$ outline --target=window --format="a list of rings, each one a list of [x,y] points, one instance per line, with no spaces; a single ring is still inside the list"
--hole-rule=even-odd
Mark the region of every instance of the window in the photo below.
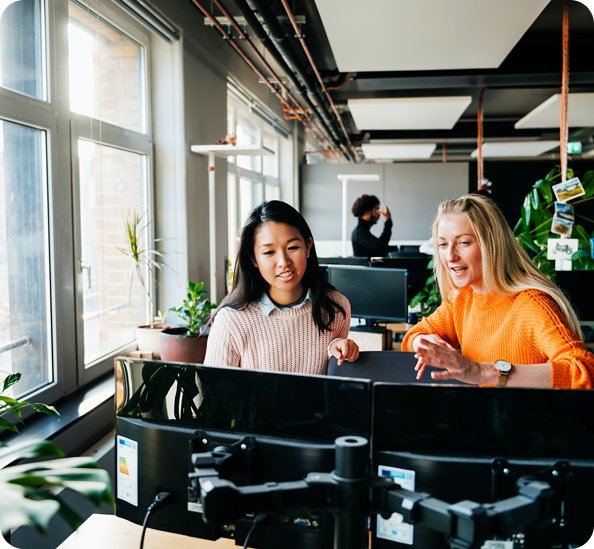
[[[97,360],[131,343],[136,336],[133,328],[146,322],[146,294],[133,272],[130,258],[119,250],[127,246],[123,219],[130,219],[135,212],[145,212],[146,156],[135,153],[101,145],[81,139],[78,144],[81,223],[81,269],[83,273],[83,285],[84,364],[87,368]],[[141,249],[146,249],[149,244],[147,231],[143,231],[144,242],[139,243]]]
[[[44,3],[40,0],[22,0],[18,1],[4,0],[0,3],[0,86],[40,100],[46,100],[47,96],[46,90],[47,86],[44,75],[46,74],[45,47]]]
[[[144,99],[147,95],[146,60],[145,48],[137,38],[121,31],[102,15],[71,0],[69,4],[69,101],[71,111],[86,116],[77,118],[74,125],[73,140],[76,144],[73,166],[79,222],[76,254],[78,261],[79,323],[82,327],[79,356],[85,373],[94,368],[107,369],[113,354],[135,342],[135,326],[147,323],[149,295],[133,275],[133,265],[130,258],[120,251],[127,246],[124,221],[137,213],[150,225],[149,182],[149,161],[151,145],[146,132],[148,115]],[[146,230],[142,237],[149,238]],[[145,249],[150,244],[142,243]]]
[[[139,132],[146,132],[146,122],[144,98],[146,94],[143,47],[97,14],[75,2],[70,2],[68,34],[69,48],[69,95],[71,111]]]
[[[235,159],[229,156],[228,169],[228,210],[229,258],[235,258],[240,230],[252,209],[265,200],[281,199],[280,170],[280,141],[284,138],[271,129],[270,125],[261,116],[257,116],[252,112],[255,99],[246,100],[238,88],[236,83],[229,84],[228,103],[228,133],[236,135],[237,145],[259,145],[272,152],[272,154],[258,154],[251,156],[240,155]]]
[[[51,342],[51,324],[49,314],[49,269],[46,160],[46,137],[44,131],[11,122],[0,120],[0,223],[2,227],[0,234],[0,373],[23,372],[23,377],[17,388],[20,393],[28,392],[51,382],[53,377]]]
[[[130,349],[135,338],[133,327],[148,320],[148,296],[138,284],[130,284],[132,270],[128,258],[117,249],[125,244],[124,218],[136,211],[152,219],[152,154],[148,60],[150,40],[148,31],[110,0],[84,2],[71,0],[3,0],[0,9],[0,382],[7,373],[20,372],[23,378],[14,388],[14,396],[50,403],[110,370],[116,353]],[[153,236],[151,229],[144,236],[148,246]]]

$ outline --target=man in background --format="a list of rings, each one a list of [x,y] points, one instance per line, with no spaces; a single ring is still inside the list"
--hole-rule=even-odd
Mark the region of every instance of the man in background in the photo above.
[[[351,237],[354,256],[369,257],[383,257],[388,253],[391,231],[393,224],[390,211],[386,204],[384,210],[380,210],[380,200],[374,195],[370,195],[364,194],[356,199],[352,206],[352,212],[354,216],[358,218],[358,223],[352,233]],[[377,223],[381,216],[385,221],[383,231],[379,237],[374,236],[371,232],[371,227]]]

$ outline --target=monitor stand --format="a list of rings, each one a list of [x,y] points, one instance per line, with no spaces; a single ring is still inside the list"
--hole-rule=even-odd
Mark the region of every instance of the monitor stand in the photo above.
[[[384,333],[388,330],[385,326],[381,326],[376,323],[376,321],[369,319],[365,319],[365,323],[356,325],[350,327],[350,331],[366,332],[377,333]]]

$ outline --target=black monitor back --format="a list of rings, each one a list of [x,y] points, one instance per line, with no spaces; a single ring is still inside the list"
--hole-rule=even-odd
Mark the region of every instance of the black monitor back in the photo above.
[[[416,254],[418,255],[378,258],[372,258],[371,262],[371,266],[375,267],[390,268],[407,269],[408,300],[410,301],[425,285],[427,278],[433,273],[427,268],[432,257],[425,254]]]
[[[118,451],[116,514],[141,525],[148,507],[159,490],[174,494],[173,505],[161,509],[151,520],[151,527],[213,540],[222,536],[243,539],[252,524],[248,518],[238,520],[224,527],[207,526],[202,520],[198,503],[188,495],[188,475],[192,470],[190,459],[192,453],[209,451],[218,446],[238,445],[246,436],[255,442],[254,449],[242,455],[226,477],[239,485],[301,480],[311,471],[331,472],[334,467],[334,440],[345,435],[370,436],[371,385],[363,380],[342,380],[319,376],[306,376],[278,373],[118,358],[116,362],[116,431]],[[258,527],[252,540],[257,547],[278,547],[280,539],[286,548],[317,548],[328,546],[332,539],[333,519],[329,512],[306,516],[298,509],[295,513],[279,516]]]
[[[328,375],[341,377],[363,379],[375,382],[386,382],[408,384],[436,384],[465,385],[456,380],[432,380],[430,373],[436,369],[428,365],[426,372],[420,380],[416,378],[417,373],[414,369],[417,361],[413,352],[387,351],[361,351],[358,359],[354,362],[345,362],[338,366],[336,357],[330,357],[328,368]]]
[[[573,390],[471,388],[473,387],[402,385],[378,383],[374,385],[373,424],[373,464],[375,472],[409,483],[405,487],[430,494],[434,497],[453,503],[464,500],[488,503],[516,495],[515,482],[522,476],[528,475],[551,482],[566,499],[563,505],[555,499],[556,511],[563,514],[563,526],[541,531],[527,527],[529,547],[567,547],[568,543],[583,544],[591,537],[594,525],[594,392]],[[427,528],[414,526],[413,530],[414,546],[423,549],[448,548],[445,537]],[[374,544],[376,549],[392,548],[400,544],[379,537]],[[386,536],[389,529],[380,519],[380,536]]]

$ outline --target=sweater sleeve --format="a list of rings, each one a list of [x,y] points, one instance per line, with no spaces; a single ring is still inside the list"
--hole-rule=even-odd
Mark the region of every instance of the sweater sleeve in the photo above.
[[[221,308],[216,315],[208,337],[206,354],[204,362],[205,365],[220,366],[233,366],[240,367],[241,363],[241,355],[232,329],[233,323],[233,315],[234,311],[228,308]]]
[[[528,314],[533,310],[531,326],[523,335],[528,339],[527,343],[540,349],[543,355],[548,357],[548,362],[551,366],[553,388],[592,388],[594,384],[594,355],[585,348],[585,344],[567,328],[556,304],[548,295],[537,291],[524,292],[527,302],[523,306],[522,311]]]
[[[338,310],[334,322],[333,339],[338,338],[343,339],[347,338],[350,330],[351,312],[351,308],[350,303],[345,296],[338,292],[333,292],[330,297],[335,301],[342,306],[345,312],[344,316]]]
[[[459,347],[459,342],[456,333],[451,301],[446,300],[430,315],[424,318],[418,323],[408,330],[403,339],[402,344],[402,351],[413,352],[413,341],[417,335],[424,334],[436,334],[455,348]]]

